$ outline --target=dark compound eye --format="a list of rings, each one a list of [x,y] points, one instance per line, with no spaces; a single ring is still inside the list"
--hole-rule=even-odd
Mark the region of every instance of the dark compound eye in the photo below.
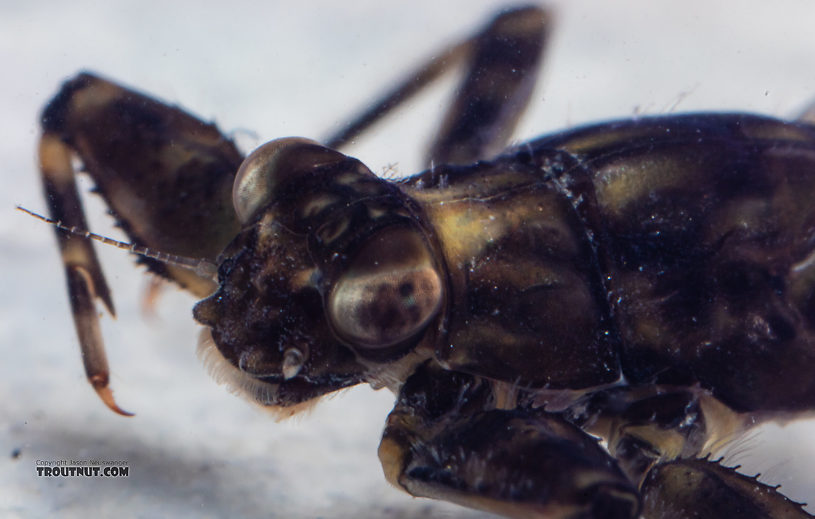
[[[329,319],[334,329],[345,341],[362,348],[373,349],[389,347],[409,339],[423,330],[438,313],[443,299],[443,289],[442,280],[431,255],[419,233],[413,229],[399,228],[382,231],[369,240],[354,259],[346,273],[342,275],[329,294],[327,309]]]

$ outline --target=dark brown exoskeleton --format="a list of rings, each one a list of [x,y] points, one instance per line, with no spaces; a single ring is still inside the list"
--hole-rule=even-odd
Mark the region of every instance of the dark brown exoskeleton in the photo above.
[[[391,389],[399,396],[378,451],[387,479],[414,495],[443,499],[513,517],[601,518],[666,517],[808,517],[800,507],[773,488],[710,459],[710,453],[755,422],[815,410],[815,134],[811,116],[792,123],[746,114],[697,114],[639,118],[584,127],[525,143],[500,154],[530,96],[548,25],[548,15],[536,7],[502,12],[483,31],[429,63],[326,146],[299,137],[272,141],[245,157],[215,128],[175,108],[86,73],[69,81],[44,111],[40,161],[52,218],[66,227],[86,228],[71,160],[76,154],[134,244],[176,256],[170,261],[141,257],[148,268],[203,298],[193,316],[206,327],[199,349],[217,378],[285,417],[330,392],[362,382]],[[429,155],[429,170],[396,183],[379,178],[360,162],[333,150],[457,62],[469,70]],[[57,230],[87,375],[105,402],[115,410],[95,307],[97,297],[112,311],[110,294],[90,242]]]

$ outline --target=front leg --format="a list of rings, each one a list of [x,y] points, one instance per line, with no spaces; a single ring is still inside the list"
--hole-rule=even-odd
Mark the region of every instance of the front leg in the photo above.
[[[441,499],[511,517],[584,518],[634,518],[639,514],[640,504],[637,491],[597,440],[566,421],[561,415],[532,409],[497,409],[491,385],[482,379],[425,365],[407,380],[402,389],[396,407],[389,417],[379,453],[386,476],[391,483],[415,496]]]
[[[51,217],[67,228],[89,230],[76,184],[75,156],[94,181],[96,190],[106,201],[112,214],[134,244],[165,253],[212,261],[240,229],[231,202],[232,181],[243,158],[232,142],[221,134],[214,125],[205,123],[179,109],[86,73],[67,82],[46,108],[42,117],[43,132],[39,148],[42,179]],[[57,238],[66,275],[70,300],[87,378],[104,402],[117,413],[126,414],[115,402],[109,387],[109,371],[95,305],[97,298],[114,314],[109,290],[90,240],[73,237],[57,228]],[[201,297],[208,295],[217,287],[212,278],[146,258],[140,258],[149,269]]]

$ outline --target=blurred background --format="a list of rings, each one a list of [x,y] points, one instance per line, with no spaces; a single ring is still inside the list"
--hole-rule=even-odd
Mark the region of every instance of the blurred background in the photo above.
[[[271,138],[293,135],[322,139],[409,70],[445,45],[471,33],[507,2],[481,0],[386,2],[369,0],[292,2],[107,2],[84,0],[62,4],[0,0],[0,62],[7,72],[0,88],[0,212],[0,278],[4,296],[0,300],[0,515],[6,517],[86,516],[155,517],[475,517],[479,515],[452,505],[414,499],[387,486],[375,455],[380,433],[394,396],[362,386],[323,401],[309,416],[279,424],[211,381],[194,354],[198,329],[191,317],[192,298],[168,287],[151,318],[140,309],[147,281],[120,250],[97,247],[117,304],[118,320],[102,317],[117,402],[137,415],[127,420],[107,411],[85,381],[51,229],[14,209],[15,203],[44,212],[35,158],[39,111],[64,80],[85,68],[154,95],[215,123],[247,150]],[[552,3],[558,19],[538,90],[517,137],[523,139],[592,121],[633,115],[702,110],[740,110],[791,118],[815,98],[814,3],[807,0],[743,1],[690,0],[682,2],[572,0]],[[798,500],[815,502],[815,443],[812,423],[800,422],[784,427],[766,426],[730,449],[730,458]],[[402,175],[421,170],[421,158],[450,93],[449,82],[395,115],[349,151],[377,172],[395,168]],[[35,461],[51,459],[127,459],[131,475],[125,479],[35,477]],[[121,238],[97,196],[89,195],[86,206],[92,230]]]

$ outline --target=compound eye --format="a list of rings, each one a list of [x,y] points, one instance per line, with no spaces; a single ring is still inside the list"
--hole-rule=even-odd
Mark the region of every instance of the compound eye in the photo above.
[[[343,155],[306,138],[290,137],[271,141],[259,147],[246,157],[239,169],[234,180],[232,196],[234,209],[242,225],[254,220],[262,209],[270,203],[276,187],[289,179],[292,175],[300,174],[329,163],[344,159]]]
[[[443,283],[429,250],[420,234],[415,229],[400,228],[384,230],[369,239],[352,262],[347,272],[342,275],[329,294],[327,312],[333,329],[347,342],[364,349],[379,349],[386,348],[407,340],[424,330],[440,310],[443,298]]]

